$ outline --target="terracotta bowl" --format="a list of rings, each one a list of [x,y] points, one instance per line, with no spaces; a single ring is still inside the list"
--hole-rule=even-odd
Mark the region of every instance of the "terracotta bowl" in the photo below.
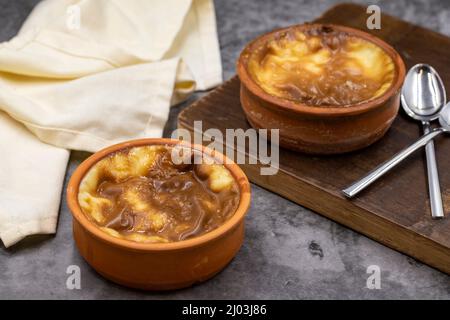
[[[82,163],[76,170],[70,180],[67,190],[67,201],[73,216],[73,233],[75,241],[80,253],[85,259],[98,273],[115,282],[130,287],[149,290],[170,290],[190,286],[197,282],[205,281],[221,271],[232,259],[238,251],[243,241],[244,233],[244,219],[250,203],[250,186],[247,178],[238,165],[230,161],[224,164],[230,171],[239,185],[241,194],[239,206],[233,216],[218,228],[210,232],[194,238],[177,242],[165,243],[140,243],[113,237],[102,231],[85,216],[78,203],[78,191],[80,182],[91,167],[100,160],[111,153],[124,148],[147,145],[175,145],[181,141],[168,139],[144,139],[126,142],[109,147],[94,154]],[[226,159],[224,155],[198,145],[191,145],[194,149],[199,150],[222,161]]]
[[[335,25],[309,24],[303,24],[276,30],[259,37],[247,45],[242,52],[237,62],[237,70],[241,83],[240,98],[243,109],[251,125],[256,128],[275,129],[280,129],[280,145],[293,150],[314,154],[334,154],[343,153],[363,148],[380,139],[390,127],[398,112],[400,100],[400,91],[405,75],[405,67],[402,58],[392,47],[380,39],[362,31],[347,27]],[[343,107],[315,106],[310,106],[271,95],[265,92],[253,79],[248,70],[248,64],[251,52],[265,46],[270,40],[293,28],[301,31],[311,28],[329,28],[347,33],[367,40],[381,47],[394,61],[396,72],[393,83],[389,89],[379,97],[360,103]]]

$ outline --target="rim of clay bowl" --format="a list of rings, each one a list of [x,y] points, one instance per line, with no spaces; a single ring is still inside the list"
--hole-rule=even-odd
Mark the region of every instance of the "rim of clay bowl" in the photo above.
[[[71,177],[67,189],[67,202],[73,217],[81,224],[83,228],[96,237],[110,244],[120,247],[128,249],[144,251],[156,251],[177,250],[191,247],[195,247],[220,238],[236,227],[246,215],[250,205],[250,196],[251,192],[249,182],[246,176],[239,166],[221,153],[212,150],[201,145],[192,144],[179,140],[164,138],[148,138],[128,141],[110,146],[95,153],[80,164]],[[211,156],[217,160],[222,161],[224,165],[232,174],[239,186],[240,190],[240,201],[238,207],[235,212],[230,218],[217,228],[207,233],[190,239],[166,243],[142,243],[114,237],[103,231],[86,217],[81,208],[78,202],[78,194],[80,182],[93,165],[110,154],[128,148],[146,145],[167,145],[171,146],[180,145],[186,146]]]
[[[277,29],[262,35],[256,38],[247,44],[241,53],[237,61],[237,72],[240,79],[247,89],[260,98],[283,109],[309,115],[328,116],[347,116],[362,113],[378,107],[393,96],[397,92],[399,92],[405,77],[405,65],[399,53],[391,46],[379,38],[363,31],[349,27],[333,24],[305,23]],[[256,82],[250,74],[247,68],[247,64],[252,52],[266,45],[268,41],[272,39],[278,34],[289,31],[293,29],[303,30],[310,29],[320,29],[323,28],[329,28],[346,33],[350,35],[364,39],[373,43],[385,51],[391,58],[395,66],[395,77],[391,85],[381,96],[354,104],[335,106],[313,106],[298,102],[293,101],[272,95],[263,90]]]

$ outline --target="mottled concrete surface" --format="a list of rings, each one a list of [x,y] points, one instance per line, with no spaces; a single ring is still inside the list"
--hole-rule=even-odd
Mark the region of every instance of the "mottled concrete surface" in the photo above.
[[[139,292],[120,287],[101,278],[82,259],[74,246],[71,233],[71,217],[63,198],[57,236],[38,236],[30,238],[7,250],[0,246],[0,298],[23,298],[42,299],[46,298],[93,299],[98,298],[143,299],[243,299],[247,298],[300,299],[349,299],[415,299],[419,298],[450,299],[450,277],[408,257],[392,250],[257,186],[253,186],[252,206],[246,223],[247,230],[245,243],[238,255],[224,271],[208,282],[188,289],[164,294]],[[234,62],[244,44],[259,34],[277,27],[311,20],[339,1],[293,0],[262,1],[258,0],[216,0],[216,8],[225,80],[234,75]],[[450,36],[450,1],[391,1],[370,1],[380,5],[383,11],[440,32]],[[6,40],[14,35],[37,0],[0,0],[0,41]],[[66,290],[66,267],[74,264],[80,266],[82,274],[82,290]],[[366,289],[366,270],[369,265],[378,265],[381,269],[381,290]],[[166,133],[172,130],[179,111],[201,95],[197,95],[184,104],[173,108]],[[72,154],[67,177],[87,154],[77,152]]]

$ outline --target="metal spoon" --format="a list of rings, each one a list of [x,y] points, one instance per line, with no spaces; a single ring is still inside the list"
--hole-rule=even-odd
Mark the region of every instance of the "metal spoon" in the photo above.
[[[450,132],[450,103],[448,103],[442,110],[439,116],[439,120],[441,127],[433,129],[407,148],[398,153],[391,159],[385,162],[370,172],[370,173],[360,180],[343,190],[343,193],[348,197],[352,197],[372,183],[398,164],[415,151],[424,146],[435,137],[444,132]]]
[[[441,79],[435,69],[426,64],[417,64],[411,68],[406,76],[404,84],[402,88],[401,97],[402,106],[405,112],[412,118],[422,122],[424,135],[430,131],[430,121],[435,120],[438,116],[446,102],[445,88]],[[438,173],[435,154],[434,143],[435,142],[431,141],[425,146],[426,156],[431,213],[433,218],[442,218],[444,215]]]
[[[424,133],[428,133],[430,129],[429,121],[436,119],[444,106],[446,99],[445,88],[440,77],[437,73],[431,66],[424,64],[417,64],[411,68],[406,77],[402,90],[401,98],[403,108],[408,115],[413,118],[423,122],[424,129]],[[434,151],[434,144],[431,140],[426,148],[427,154],[427,163],[431,204],[433,217],[443,217],[443,211],[435,156]],[[355,191],[350,196],[356,195],[362,189]]]

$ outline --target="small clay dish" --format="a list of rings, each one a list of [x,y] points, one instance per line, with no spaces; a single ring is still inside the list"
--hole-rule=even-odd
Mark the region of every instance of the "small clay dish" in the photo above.
[[[338,154],[352,151],[366,147],[378,140],[386,133],[398,113],[400,101],[400,91],[405,75],[405,66],[401,57],[390,45],[378,38],[365,32],[344,26],[316,24],[303,24],[276,30],[261,36],[248,44],[242,52],[237,62],[237,72],[241,81],[240,98],[243,109],[249,122],[254,128],[275,129],[280,129],[280,145],[290,149],[312,154]],[[385,51],[391,58],[395,66],[394,78],[390,86],[384,93],[377,97],[351,105],[340,106],[313,106],[272,95],[263,90],[259,84],[253,79],[248,69],[249,61],[252,53],[258,50],[263,50],[272,39],[276,39],[284,34],[293,30],[306,31],[314,29],[326,32],[338,31],[369,41]]]
[[[198,145],[189,145],[194,149],[202,152],[220,161],[231,173],[235,179],[240,189],[240,201],[237,209],[231,217],[217,228],[200,236],[181,241],[165,243],[141,243],[114,237],[99,229],[82,211],[78,202],[79,185],[85,175],[93,165],[103,158],[115,152],[126,148],[149,145],[164,145],[173,146],[181,142],[179,140],[165,139],[142,139],[117,144],[97,152],[83,162],[75,171],[70,180],[67,190],[67,202],[73,216],[73,233],[74,239],[80,253],[89,264],[101,275],[115,282],[125,286],[147,290],[168,290],[191,286],[195,283],[207,280],[223,269],[232,259],[238,251],[242,244],[244,235],[244,218],[248,210],[250,202],[250,186],[247,178],[238,165],[229,160],[222,154]]]

